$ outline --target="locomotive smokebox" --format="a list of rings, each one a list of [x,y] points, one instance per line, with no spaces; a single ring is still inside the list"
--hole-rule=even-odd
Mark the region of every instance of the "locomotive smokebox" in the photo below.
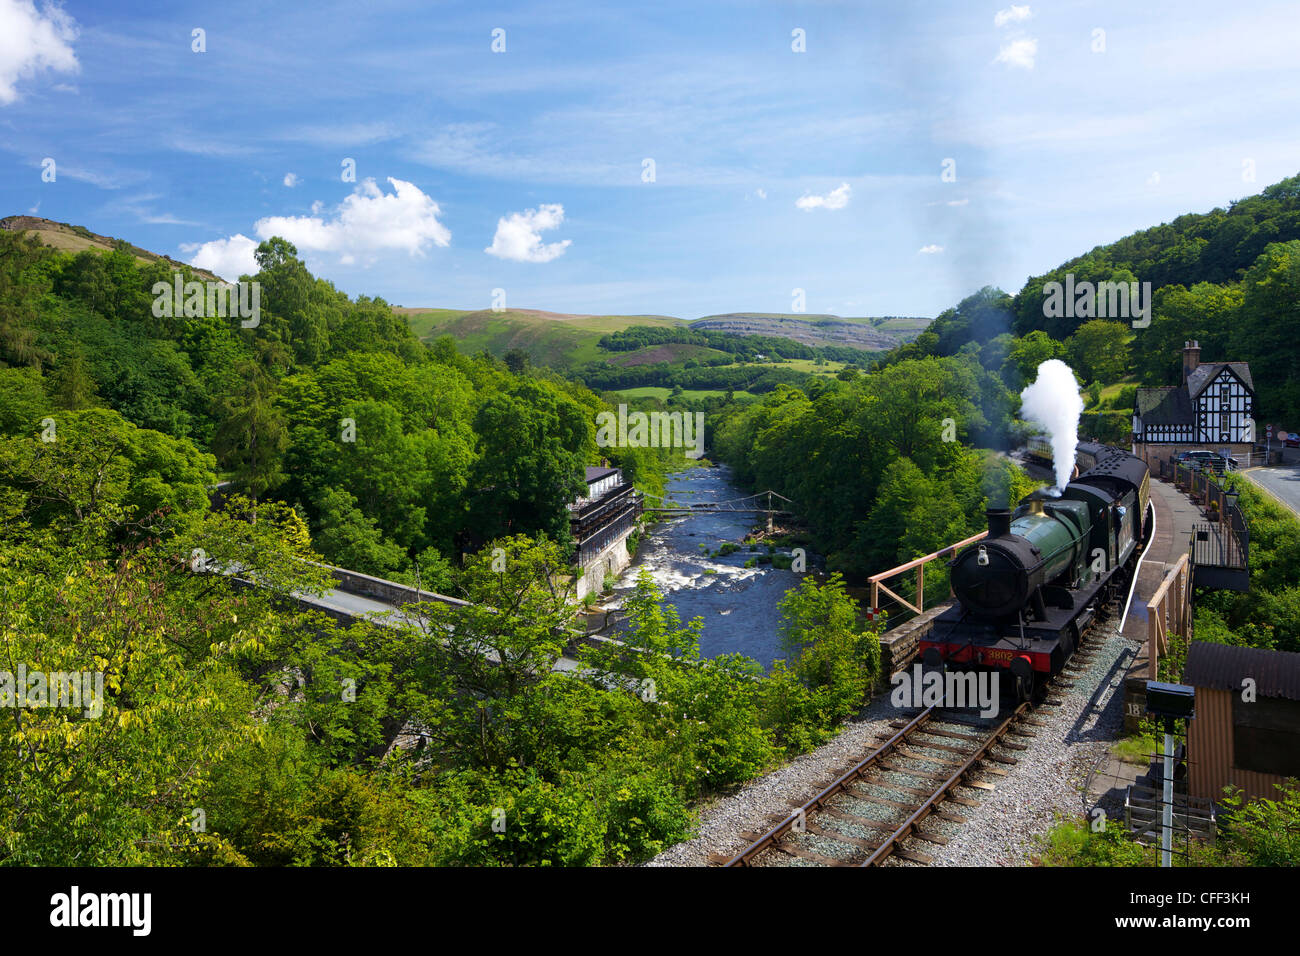
[[[986,510],[986,516],[988,524],[988,538],[996,538],[1004,536],[1010,533],[1011,519],[1011,509],[999,508],[991,508]]]

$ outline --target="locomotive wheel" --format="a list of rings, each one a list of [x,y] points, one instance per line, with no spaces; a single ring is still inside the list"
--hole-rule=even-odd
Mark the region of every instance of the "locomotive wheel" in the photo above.
[[[1012,662],[1008,672],[1012,678],[1012,697],[1016,705],[1026,702],[1032,698],[1034,686],[1034,674],[1027,661],[1018,658]]]
[[[1015,699],[1017,705],[1025,702],[1031,699],[1033,691],[1033,678],[1031,674],[1029,677],[1023,677],[1017,676],[1014,683]]]
[[[1065,629],[1062,636],[1062,659],[1063,663],[1069,661],[1077,649],[1079,642],[1079,632],[1077,623],[1071,622]]]

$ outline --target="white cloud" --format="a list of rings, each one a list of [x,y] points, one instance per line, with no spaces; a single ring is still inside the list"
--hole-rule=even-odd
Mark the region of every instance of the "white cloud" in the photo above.
[[[364,180],[339,206],[334,217],[328,219],[318,215],[318,204],[313,204],[313,216],[267,217],[255,222],[254,233],[261,239],[279,236],[294,244],[302,255],[325,253],[337,254],[339,265],[371,264],[383,252],[402,249],[410,255],[423,255],[429,244],[445,247],[450,243],[451,233],[437,218],[442,213],[437,203],[413,184],[389,177],[387,181],[394,187],[394,194],[384,194],[372,178]],[[184,253],[194,253],[190,264],[213,270],[228,278],[238,277],[221,271],[214,265],[199,262],[219,263],[230,270],[237,265],[247,271],[256,245],[252,239],[237,234],[231,238],[180,247]]]
[[[184,254],[193,254],[188,264],[209,271],[228,281],[237,281],[242,274],[255,274],[258,270],[254,255],[258,243],[242,234],[237,234],[229,238],[202,243],[183,244],[179,247]]]
[[[994,62],[1004,63],[1009,66],[1022,68],[1030,70],[1034,68],[1037,49],[1037,40],[1033,38],[1017,38],[1002,45]]]
[[[917,253],[930,255],[940,253],[944,250],[942,246],[935,244],[930,244],[920,248]]]
[[[300,181],[298,176],[293,171],[285,174],[283,181],[283,185],[290,188],[296,187]]]
[[[79,66],[71,44],[78,36],[77,23],[59,7],[46,1],[39,13],[31,0],[0,0],[0,105],[10,104],[18,99],[17,80],[30,78],[43,69],[65,72],[78,72]]]
[[[962,199],[947,201],[946,205],[950,207],[960,207],[968,205],[970,201],[968,197]]]
[[[1161,176],[1159,172],[1152,172],[1145,182],[1149,186],[1159,185],[1161,180]]]
[[[755,195],[759,198],[765,200],[767,197],[767,193],[765,189],[761,188],[757,188],[755,191]]]
[[[816,208],[824,208],[832,210],[842,209],[848,204],[852,190],[848,183],[843,183],[824,196],[812,195],[806,195],[796,200],[796,206],[801,209],[808,210]]]
[[[508,217],[499,218],[492,244],[484,250],[489,254],[504,259],[516,261],[542,263],[551,261],[560,256],[570,244],[571,239],[547,244],[542,243],[539,233],[559,226],[564,221],[564,210],[561,204],[544,204],[535,210],[530,209],[520,213],[513,213]]]
[[[1020,22],[1029,19],[1032,15],[1029,5],[1017,5],[1013,4],[1008,8],[997,12],[994,20],[995,26],[1000,28],[1008,23]]]
[[[320,200],[314,200],[310,208],[313,215],[319,215],[324,208],[324,203]]]

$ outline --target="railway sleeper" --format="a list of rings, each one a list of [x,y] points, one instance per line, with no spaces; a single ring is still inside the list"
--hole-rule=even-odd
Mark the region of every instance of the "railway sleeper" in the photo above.
[[[892,850],[894,855],[907,860],[925,865],[929,865],[933,862],[933,858],[925,854],[897,847]]]
[[[850,865],[848,861],[839,860],[799,846],[790,845],[786,843],[779,842],[773,844],[772,848],[782,853],[828,866],[840,867]]]
[[[978,744],[982,741],[980,737],[976,735],[958,733],[937,729],[928,726],[918,731],[922,735],[929,735],[967,741]]]
[[[945,781],[952,775],[949,773],[945,773],[928,770],[904,768],[891,763],[889,764],[882,762],[876,765],[883,770],[939,781]]]
[[[883,822],[834,808],[826,808],[823,812],[829,816],[859,826],[891,833],[897,829],[896,825]]]

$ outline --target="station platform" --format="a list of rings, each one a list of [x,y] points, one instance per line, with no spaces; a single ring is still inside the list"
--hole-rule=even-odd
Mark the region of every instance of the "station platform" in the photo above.
[[[1168,571],[1189,548],[1196,526],[1204,523],[1205,519],[1198,505],[1172,485],[1153,477],[1150,482],[1151,500],[1155,513],[1155,530],[1138,569],[1137,580],[1121,630],[1122,635],[1132,640],[1145,641],[1148,632],[1147,603],[1159,587]]]

